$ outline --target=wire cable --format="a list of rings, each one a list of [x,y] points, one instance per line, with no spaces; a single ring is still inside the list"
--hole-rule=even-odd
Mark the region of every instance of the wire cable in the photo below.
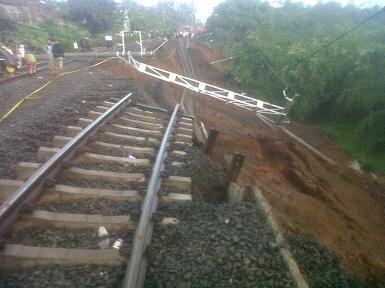
[[[385,5],[383,8],[376,13],[365,20],[354,26],[350,29],[346,31],[339,36],[333,40],[325,44],[316,50],[306,56],[302,59],[296,63],[292,64],[289,68],[290,69],[295,66],[307,60],[320,52],[325,49],[329,47],[352,32],[368,22],[379,15],[383,12],[385,12]]]
[[[287,69],[290,69],[308,60],[323,50],[329,47],[349,34],[360,27],[379,15],[384,12],[385,12],[385,5],[383,8],[373,15],[361,22],[354,26],[337,37],[331,41],[323,45],[303,58],[299,60],[295,63],[289,66]],[[282,72],[278,74],[278,76],[282,76],[283,72]]]
[[[276,72],[268,62],[262,55],[258,48],[257,48],[256,52],[261,59],[264,64],[268,67],[273,74],[280,82],[284,84],[285,87],[287,87],[290,85]]]

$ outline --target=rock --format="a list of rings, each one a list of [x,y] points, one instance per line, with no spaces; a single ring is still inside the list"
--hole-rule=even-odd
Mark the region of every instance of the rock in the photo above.
[[[356,159],[355,161],[351,162],[349,165],[350,168],[360,173],[361,174],[364,172],[362,171],[359,163]]]
[[[111,239],[107,238],[101,241],[97,244],[100,249],[108,249],[110,246],[110,240]]]
[[[372,173],[370,173],[370,175],[373,179],[378,180],[378,176],[376,174]]]

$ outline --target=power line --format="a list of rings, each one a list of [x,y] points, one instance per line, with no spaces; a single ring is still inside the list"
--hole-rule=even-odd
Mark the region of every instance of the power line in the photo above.
[[[383,12],[385,12],[385,5],[383,8],[373,15],[358,24],[354,26],[350,29],[346,31],[331,41],[323,45],[322,46],[306,56],[290,66],[286,69],[290,69],[306,61],[320,52],[325,49],[329,47],[349,34],[360,27],[379,15]],[[278,76],[282,77],[283,72],[282,72],[278,74]]]
[[[287,81],[284,80],[272,67],[264,57],[263,57],[258,48],[257,48],[256,52],[261,59],[263,63],[267,66],[276,78],[282,83],[283,83],[285,87],[287,87],[289,86],[287,82]]]
[[[343,38],[347,35],[360,27],[379,15],[380,13],[385,12],[385,5],[381,10],[376,13],[365,20],[356,25],[350,29],[343,33],[339,36],[333,40],[325,44],[318,49],[309,54],[305,57],[296,63],[292,64],[289,68],[290,69],[295,66],[307,60],[320,52],[325,49],[329,47],[335,43],[336,42]]]
[[[326,81],[324,80],[328,81],[332,79],[348,69],[348,67],[352,65],[353,64],[349,62],[340,69],[331,74],[325,79],[322,80]],[[305,86],[306,85],[316,80],[320,80],[313,74],[311,75],[311,79],[308,80],[303,82],[301,87],[300,90],[303,90]],[[354,71],[353,73],[349,74],[349,78],[350,77],[354,76],[368,69],[368,67],[364,68],[365,69]]]

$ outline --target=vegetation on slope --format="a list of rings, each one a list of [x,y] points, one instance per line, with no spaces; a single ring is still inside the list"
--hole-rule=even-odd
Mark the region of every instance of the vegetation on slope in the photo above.
[[[151,37],[166,37],[171,31],[175,31],[181,24],[195,24],[195,11],[193,5],[182,3],[178,4],[173,1],[166,0],[158,2],[155,6],[149,7],[141,5],[138,1],[130,0],[125,0],[120,4],[112,0],[69,0],[65,1],[51,0],[45,0],[40,2],[42,3],[44,10],[41,14],[41,20],[32,24],[20,23],[15,23],[5,15],[0,14],[0,24],[5,30],[1,35],[4,41],[12,39],[15,44],[30,42],[35,48],[42,49],[47,39],[60,40],[67,51],[72,48],[73,42],[79,41],[83,38],[88,37],[93,43],[100,44],[104,43],[104,36],[107,34],[114,35],[123,29],[124,10],[127,6],[130,21],[131,31],[137,31],[148,32],[142,34],[145,40],[151,32]],[[138,37],[135,33],[133,37]],[[130,40],[129,34],[127,39]]]
[[[385,72],[384,44],[385,32],[383,28],[385,23],[385,13],[381,12],[369,21],[326,48],[321,48],[327,43],[380,11],[380,7],[363,9],[350,5],[343,7],[336,3],[319,4],[312,7],[286,2],[282,7],[274,8],[267,3],[256,0],[227,0],[217,6],[207,23],[208,30],[213,33],[213,43],[223,48],[226,54],[237,57],[237,63],[227,71],[245,88],[262,95],[274,103],[283,104],[282,90],[288,87],[291,94],[299,92],[300,96],[293,108],[292,116],[299,120],[320,125],[333,134],[342,146],[370,170],[385,174],[385,97],[383,93]],[[347,134],[342,123],[347,123],[352,130]]]

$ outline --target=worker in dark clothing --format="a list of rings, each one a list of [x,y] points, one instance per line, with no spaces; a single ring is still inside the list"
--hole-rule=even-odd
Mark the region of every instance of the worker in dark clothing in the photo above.
[[[88,38],[85,38],[84,44],[86,52],[89,52],[91,50],[91,46],[90,41]]]
[[[52,47],[52,52],[54,60],[54,71],[59,74],[62,72],[63,68],[64,49],[63,48],[59,41],[55,41]]]

